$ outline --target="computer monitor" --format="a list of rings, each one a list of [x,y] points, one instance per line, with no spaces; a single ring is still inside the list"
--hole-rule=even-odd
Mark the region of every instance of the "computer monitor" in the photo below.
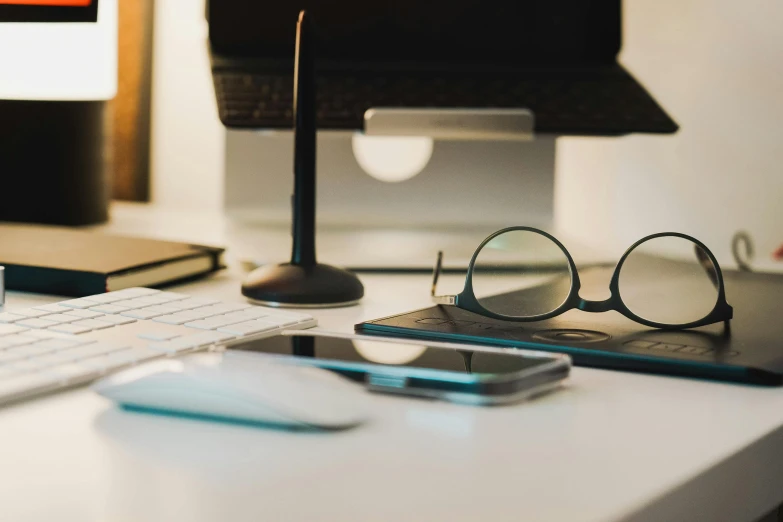
[[[113,98],[117,88],[117,0],[0,0],[0,63],[2,78],[0,85],[0,100],[47,100],[51,101],[106,100]]]

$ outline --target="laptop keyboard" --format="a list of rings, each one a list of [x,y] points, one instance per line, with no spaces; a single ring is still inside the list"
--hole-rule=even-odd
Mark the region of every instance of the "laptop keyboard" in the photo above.
[[[37,307],[13,309],[0,313],[0,404],[22,399],[91,381],[106,373],[149,360],[207,349],[217,344],[231,344],[275,335],[285,329],[301,329],[316,326],[316,320],[308,314],[267,308],[144,288],[132,288]]]
[[[320,128],[362,130],[365,110],[374,107],[459,107],[482,108],[530,108],[535,114],[535,132],[586,135],[609,135],[633,132],[674,132],[677,126],[638,83],[619,67],[598,72],[549,71],[531,76],[509,75],[478,78],[465,76],[439,76],[434,74],[402,75],[321,75],[317,82],[317,120]],[[291,128],[293,119],[292,106],[293,81],[291,76],[257,74],[227,70],[215,70],[213,75],[220,119],[226,126],[243,128]]]

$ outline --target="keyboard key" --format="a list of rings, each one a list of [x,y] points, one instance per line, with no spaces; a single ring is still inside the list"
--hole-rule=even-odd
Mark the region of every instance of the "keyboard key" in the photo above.
[[[37,342],[18,346],[9,349],[5,352],[14,354],[18,358],[28,358],[41,356],[54,351],[45,347],[40,347],[36,346]]]
[[[156,304],[154,303],[139,302],[139,300],[143,301],[145,298],[138,298],[134,299],[118,301],[106,306],[115,307],[122,307],[126,309],[120,312],[128,311],[141,308],[149,306]],[[113,313],[119,313],[117,312],[110,312]]]
[[[96,371],[101,372],[109,371],[149,360],[166,356],[166,354],[160,351],[156,351],[143,347],[136,347],[105,355],[77,361],[80,366],[88,367]]]
[[[156,305],[163,304],[182,299],[186,299],[187,295],[175,294],[167,292],[161,292],[161,293],[154,295],[134,299],[132,300],[140,302],[142,301],[146,302],[148,306],[151,305]]]
[[[81,309],[85,309],[100,305],[99,304],[101,303],[83,298],[60,302],[59,304],[68,308]]]
[[[175,333],[167,332],[156,332],[146,332],[138,334],[137,333],[137,337],[141,339],[153,341],[165,341],[180,337],[180,335]]]
[[[28,308],[24,309],[15,309],[13,313],[17,315],[21,315],[29,318],[33,318],[45,316],[51,314],[52,312],[42,310],[34,308]]]
[[[236,324],[224,327],[218,328],[218,332],[222,332],[240,336],[251,335],[278,328],[275,325],[262,322],[259,320],[254,321],[250,321]]]
[[[12,350],[9,350],[0,352],[0,365],[4,365],[15,361],[22,360],[26,358],[25,354],[21,352],[15,352]]]
[[[221,315],[250,308],[253,306],[248,304],[232,303],[218,303],[220,304],[211,305],[206,309],[214,313],[214,315]]]
[[[21,373],[37,372],[45,366],[45,364],[43,364],[38,360],[41,359],[37,357],[35,358],[30,358],[20,359],[10,363],[10,367],[14,369],[16,372]]]
[[[239,311],[226,314],[225,317],[231,319],[244,319],[245,321],[257,319],[269,316],[269,311],[265,309],[258,307],[254,307]]]
[[[26,358],[44,355],[58,351],[58,349],[45,344],[43,345],[38,342],[19,346],[9,349],[8,351],[14,354]]]
[[[186,336],[189,341],[199,343],[198,346],[215,344],[233,339],[236,335],[224,332],[204,332],[198,334]]]
[[[88,332],[93,329],[88,327],[82,326],[77,326],[73,324],[59,324],[61,325],[56,325],[49,328],[52,331],[70,334],[79,334]]]
[[[115,327],[116,325],[108,323],[107,322],[94,319],[85,319],[70,323],[75,326],[90,328],[94,330],[98,330]]]
[[[49,321],[42,319],[29,318],[13,323],[16,325],[36,329],[42,329],[59,324],[57,322]]]
[[[51,366],[55,366],[75,361],[76,357],[72,350],[62,350],[62,351],[51,353],[30,359],[42,369]]]
[[[169,314],[154,318],[153,320],[157,322],[168,324],[176,325],[180,325],[193,320],[193,318],[187,317],[182,317],[177,314]]]
[[[308,322],[314,318],[311,316],[306,314],[291,312],[287,310],[285,312],[277,313],[273,314],[273,316],[278,317],[282,317],[287,318],[291,320],[295,320],[298,324]]]
[[[6,342],[7,349],[11,347],[19,346],[27,344],[31,344],[40,340],[40,339],[34,336],[30,335],[10,335],[3,337],[4,344]]]
[[[72,338],[74,337],[63,334],[54,332],[47,330],[30,330],[26,332],[25,331],[24,335],[34,337],[39,340],[46,339],[51,339]]]
[[[60,314],[54,313],[56,314],[51,314],[46,316],[43,320],[50,322],[54,324],[60,324],[78,321],[81,318],[68,314]]]
[[[136,319],[141,319],[145,320],[152,319],[159,316],[164,315],[170,314],[175,312],[175,310],[166,311],[164,312],[142,308],[143,309],[131,310],[120,314],[121,316],[128,317]]]
[[[89,308],[89,310],[95,312],[99,312],[107,314],[118,314],[130,310],[130,308],[124,306],[120,306],[115,304],[105,304]]]
[[[0,323],[12,323],[16,321],[21,320],[25,318],[24,316],[5,312],[0,313]]]
[[[0,398],[7,399],[13,398],[27,392],[37,391],[47,389],[55,384],[56,379],[50,376],[38,373],[23,375],[0,381]]]
[[[83,338],[75,337],[71,339],[52,339],[42,340],[35,343],[32,346],[44,347],[52,351],[56,351],[64,349],[73,348],[90,342]]]
[[[97,312],[86,309],[72,309],[62,315],[70,316],[78,318],[87,319],[92,319],[101,317],[106,314],[99,312]]]
[[[161,316],[152,320],[159,322],[178,325],[203,319],[214,316],[215,315],[210,307],[204,307],[204,309],[187,310],[173,314]]]
[[[168,301],[165,299],[158,299],[154,296],[149,296],[123,300],[112,303],[121,306],[125,306],[131,309],[133,309],[160,304]]]
[[[297,319],[289,317],[283,316],[269,316],[258,320],[276,327],[281,327],[293,326],[299,322]]]
[[[215,299],[198,297],[192,297],[185,300],[177,301],[170,303],[171,306],[186,305],[190,307],[201,307],[218,304],[221,302]]]
[[[61,313],[66,312],[73,309],[63,306],[59,304],[50,304],[48,305],[36,306],[35,309],[53,313]]]
[[[153,350],[165,352],[171,354],[179,353],[199,347],[208,346],[220,342],[232,339],[234,336],[231,334],[227,335],[216,332],[204,332],[202,333],[185,336],[172,340],[163,342],[151,343],[148,347]]]
[[[218,320],[220,316],[211,318],[195,321],[184,323],[184,326],[191,328],[199,329],[204,330],[214,330],[221,326],[225,326],[230,324],[234,324],[234,321],[220,321]]]
[[[171,307],[181,311],[204,307],[214,304],[214,302],[204,299],[192,298],[183,300],[170,302],[165,305],[166,306]]]
[[[103,316],[95,318],[95,320],[108,323],[114,325],[121,325],[133,323],[137,321],[132,318],[125,317],[118,315],[103,315]]]
[[[110,342],[100,341],[73,348],[67,350],[68,354],[75,360],[87,359],[98,356],[122,351],[130,349],[130,345],[118,342]]]
[[[0,336],[4,336],[7,335],[20,333],[28,331],[29,329],[24,327],[13,324],[0,324]]]
[[[241,311],[212,317],[184,324],[188,327],[209,330],[214,330],[224,326],[245,322],[267,316],[267,311],[249,309]]]
[[[11,367],[11,365],[0,366],[0,381],[7,379],[13,376],[19,375],[21,372]]]
[[[113,293],[121,296],[125,299],[137,298],[162,293],[158,290],[147,288],[135,287],[121,290]]]
[[[166,305],[155,305],[140,309],[142,310],[156,312],[160,312],[161,315],[167,314],[171,314],[180,311],[179,309]]]
[[[107,292],[109,293],[93,295],[85,298],[98,303],[105,304],[109,304],[118,301],[129,299],[129,297],[124,295],[120,294],[120,292]]]
[[[56,378],[59,382],[69,383],[84,382],[97,376],[99,372],[93,368],[73,363],[66,363],[55,366],[47,367],[42,370],[42,374]]]
[[[184,299],[190,298],[190,296],[186,294],[177,293],[173,292],[157,292],[154,297],[157,298],[163,298],[168,299],[169,303],[171,301],[185,300]]]

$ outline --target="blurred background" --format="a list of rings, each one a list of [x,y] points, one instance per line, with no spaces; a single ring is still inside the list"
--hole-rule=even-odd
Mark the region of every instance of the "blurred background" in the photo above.
[[[667,230],[683,231],[702,239],[722,261],[730,258],[730,239],[737,230],[746,230],[754,239],[759,258],[765,258],[783,242],[783,207],[783,180],[779,174],[783,150],[777,143],[783,131],[783,38],[779,30],[783,15],[783,3],[775,0],[636,0],[623,2],[623,43],[620,60],[681,126],[674,135],[632,135],[616,138],[559,137],[556,141],[554,187],[550,178],[526,178],[524,188],[544,201],[553,199],[545,192],[554,190],[553,218],[556,230],[593,246],[613,251],[624,248],[644,234]],[[204,0],[119,0],[118,82],[116,98],[109,103],[106,121],[111,194],[117,200],[150,201],[168,209],[205,214],[223,212],[226,200],[227,145],[229,133],[218,120],[209,62]],[[290,182],[290,152],[282,149],[264,176],[278,178],[285,188]],[[505,170],[492,177],[493,163],[483,161],[485,184],[497,184],[510,175]],[[503,146],[516,151],[519,171],[539,161],[513,145]],[[350,134],[345,134],[339,147],[350,151]],[[340,156],[354,170],[358,169],[354,158]],[[519,221],[528,219],[521,211]]]
[[[730,239],[735,230],[744,229],[753,234],[759,252],[770,252],[782,242],[783,148],[777,143],[783,131],[783,38],[779,30],[783,15],[783,3],[773,0],[734,1],[730,0],[636,0],[623,2],[624,41],[620,60],[680,123],[679,133],[661,136],[635,135],[618,138],[559,138],[557,146],[555,215],[558,227],[598,245],[614,249],[625,246],[647,233],[664,230],[681,230],[703,239],[722,259],[727,257]],[[184,209],[220,209],[223,205],[224,130],[217,117],[205,41],[207,33],[203,3],[192,0],[155,0],[153,51],[150,181],[151,200]]]

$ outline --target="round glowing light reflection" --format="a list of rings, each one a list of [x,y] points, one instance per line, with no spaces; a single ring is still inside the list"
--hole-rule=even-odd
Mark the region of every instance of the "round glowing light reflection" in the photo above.
[[[428,137],[403,137],[367,136],[356,132],[353,136],[352,143],[353,153],[358,163],[364,171],[377,180],[393,183],[400,182],[410,179],[423,170],[431,159],[433,148],[433,139]]]

